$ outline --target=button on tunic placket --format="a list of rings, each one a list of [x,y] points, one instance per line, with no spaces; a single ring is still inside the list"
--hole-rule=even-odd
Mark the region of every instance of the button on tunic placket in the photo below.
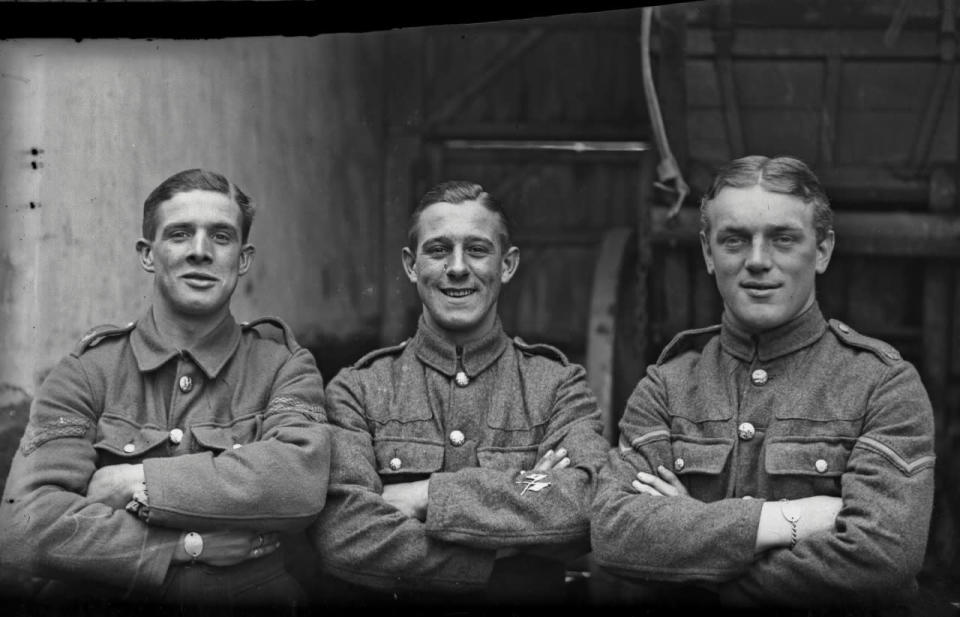
[[[734,496],[757,495],[760,489],[755,480],[758,475],[758,469],[764,465],[760,453],[763,449],[765,428],[769,424],[773,397],[772,384],[768,365],[759,363],[755,356],[754,363],[743,365],[741,396],[733,429],[734,444],[731,464],[734,471],[731,476],[735,483],[733,487]]]
[[[177,362],[174,385],[167,417],[168,440],[171,448],[179,448],[187,445],[184,441],[184,431],[180,424],[184,418],[188,417],[190,408],[194,405],[202,390],[203,378],[198,366],[186,354],[181,354]],[[196,446],[191,444],[191,448]]]

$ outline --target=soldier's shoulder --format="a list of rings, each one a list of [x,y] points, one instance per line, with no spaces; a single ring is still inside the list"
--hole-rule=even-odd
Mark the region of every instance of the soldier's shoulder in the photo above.
[[[376,349],[371,351],[364,355],[350,366],[355,369],[359,369],[368,368],[380,359],[396,357],[402,354],[402,353],[410,339],[407,339],[395,345]]]
[[[828,323],[831,330],[842,344],[852,348],[871,352],[884,363],[892,365],[902,361],[902,356],[893,346],[881,340],[859,333],[846,323],[836,319],[830,319]]]
[[[711,339],[719,334],[721,326],[718,324],[710,326],[682,331],[673,337],[673,338],[663,349],[656,363],[659,367],[674,358],[687,351],[700,351]]]
[[[79,358],[83,354],[109,340],[118,340],[122,337],[126,338],[135,327],[135,322],[130,322],[123,326],[119,326],[111,324],[102,324],[94,327],[85,332],[73,349],[71,353],[74,356]]]
[[[521,337],[517,336],[512,339],[514,347],[526,356],[533,356],[544,357],[559,363],[564,366],[568,366],[570,363],[566,355],[559,349],[551,345],[543,343],[529,343],[524,341]]]
[[[251,320],[242,322],[240,325],[242,332],[251,334],[263,339],[269,340],[284,346],[292,353],[297,351],[300,347],[295,337],[291,328],[281,318],[274,316],[264,316]]]

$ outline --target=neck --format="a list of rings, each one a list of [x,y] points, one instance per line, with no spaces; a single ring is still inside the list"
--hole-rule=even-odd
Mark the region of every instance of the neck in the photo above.
[[[476,327],[469,330],[452,330],[444,328],[435,323],[428,312],[424,308],[425,321],[428,326],[435,332],[439,334],[449,343],[455,346],[462,346],[480,339],[487,335],[492,329],[496,321],[496,313],[492,311],[490,315],[480,324]]]
[[[229,306],[226,305],[213,314],[200,316],[180,314],[172,311],[163,302],[155,302],[153,306],[154,317],[158,333],[173,346],[179,349],[190,347],[213,331],[229,313]]]

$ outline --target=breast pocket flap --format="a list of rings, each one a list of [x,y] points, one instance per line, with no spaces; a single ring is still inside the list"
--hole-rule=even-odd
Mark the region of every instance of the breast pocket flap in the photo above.
[[[821,477],[834,477],[842,475],[846,468],[846,464],[853,444],[842,441],[817,441],[777,440],[766,443],[765,468],[770,475],[797,475]]]
[[[688,441],[678,440],[673,443],[674,461],[671,469],[680,475],[693,474],[707,474],[716,475],[721,473],[726,465],[733,445],[732,440],[718,440],[708,441]]]
[[[426,474],[435,472],[440,470],[443,464],[444,446],[440,444],[421,442],[382,440],[377,440],[374,444],[378,473],[382,476],[404,474]]]
[[[142,457],[144,453],[167,441],[168,433],[160,429],[147,427],[140,427],[121,417],[105,414],[99,419],[97,440],[94,447],[122,458],[134,459]]]

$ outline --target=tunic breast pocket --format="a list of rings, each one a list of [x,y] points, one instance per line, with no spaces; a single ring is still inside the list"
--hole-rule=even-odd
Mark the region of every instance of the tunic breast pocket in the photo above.
[[[236,450],[246,444],[258,441],[261,436],[263,419],[261,414],[249,414],[226,424],[195,424],[190,427],[190,431],[193,437],[193,451],[210,451],[216,454],[228,450]]]
[[[165,456],[166,452],[158,447],[167,442],[169,435],[167,431],[154,427],[140,426],[123,416],[115,413],[104,413],[98,423],[97,441],[93,444],[98,453],[98,466],[118,464],[134,464],[149,456]]]
[[[772,499],[791,499],[817,495],[840,496],[841,492],[840,480],[845,471],[850,453],[855,443],[855,439],[843,437],[828,438],[780,437],[769,438],[765,446],[764,464],[771,483],[768,497]]]
[[[410,480],[407,476],[425,476],[441,470],[443,462],[444,450],[444,445],[426,441],[415,441],[403,439],[392,439],[388,437],[378,438],[373,443],[375,455],[377,471],[385,483]]]
[[[733,439],[713,438],[698,438],[686,437],[678,439],[674,436],[672,446],[674,458],[671,465],[665,465],[679,476],[690,495],[703,501],[717,501],[725,496],[726,486],[724,470],[726,468],[733,445]]]

